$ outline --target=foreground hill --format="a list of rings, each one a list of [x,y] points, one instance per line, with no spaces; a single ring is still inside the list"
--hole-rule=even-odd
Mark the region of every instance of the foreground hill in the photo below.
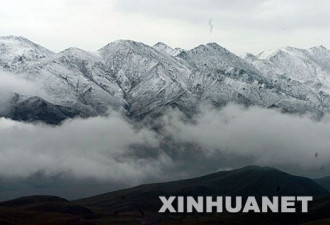
[[[250,166],[241,169],[229,171],[225,171],[193,179],[163,183],[159,183],[139,186],[134,188],[109,193],[81,200],[78,202],[88,206],[105,208],[108,210],[133,210],[139,208],[147,209],[151,210],[160,207],[158,196],[241,196],[245,197],[250,196],[278,196],[303,195],[320,196],[327,195],[328,191],[310,179],[291,175],[276,169],[265,167]]]
[[[322,178],[319,179],[316,179],[315,182],[316,182],[329,191],[330,191],[330,176]]]
[[[263,224],[321,224],[329,219],[330,201],[329,192],[313,181],[307,178],[294,176],[272,168],[250,166],[242,169],[221,172],[193,179],[155,184],[143,185],[129,189],[109,193],[71,202],[61,198],[49,196],[30,196],[0,203],[0,224],[6,224],[71,224],[148,224],[152,225],[159,224],[190,224]],[[209,195],[216,196],[223,195],[234,196],[238,195],[245,196],[249,195],[256,196],[266,195],[271,196],[294,195],[313,195],[315,199],[310,206],[310,212],[306,214],[229,214],[181,214],[177,215],[169,214],[158,214],[160,205],[158,195],[181,195],[202,196]]]

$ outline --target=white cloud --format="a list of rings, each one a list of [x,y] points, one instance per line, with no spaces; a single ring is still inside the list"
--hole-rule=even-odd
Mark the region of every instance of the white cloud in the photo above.
[[[91,178],[109,182],[133,185],[153,181],[163,181],[190,177],[209,173],[226,168],[237,168],[249,165],[261,165],[275,167],[298,175],[317,176],[324,176],[329,175],[330,153],[329,155],[330,137],[329,118],[316,122],[307,117],[301,117],[282,114],[276,111],[253,107],[247,109],[230,105],[220,111],[209,107],[204,107],[200,115],[196,116],[194,124],[184,122],[180,119],[181,115],[176,111],[170,112],[158,121],[163,124],[164,130],[158,133],[148,129],[138,129],[119,114],[113,113],[108,117],[99,117],[87,119],[78,119],[67,121],[62,126],[52,127],[40,124],[28,124],[0,118],[0,177],[26,177],[41,172],[47,176],[54,176],[61,174],[82,179]]]
[[[59,127],[52,127],[44,125],[29,124],[8,120],[4,118],[0,119],[0,130],[1,134],[0,139],[1,146],[0,151],[0,173],[1,177],[25,177],[40,172],[42,172],[49,176],[59,174],[64,174],[71,176],[82,178],[92,178],[110,180],[114,182],[124,181],[128,183],[143,179],[147,176],[151,177],[161,169],[161,164],[168,164],[169,158],[161,154],[155,159],[128,157],[124,156],[130,152],[130,146],[132,145],[156,148],[158,143],[155,140],[153,132],[145,130],[135,131],[133,127],[116,113],[113,113],[109,118],[93,118],[85,120],[79,119],[68,121]]]
[[[244,164],[251,164],[269,166],[286,170],[301,175],[315,175],[317,176],[328,175],[330,168],[326,167],[330,164],[330,156],[329,152],[330,140],[330,119],[327,115],[322,121],[314,121],[307,116],[302,117],[285,114],[272,110],[253,107],[246,109],[240,106],[234,105],[229,105],[220,111],[206,106],[202,109],[202,113],[196,118],[196,123],[192,124],[188,124],[183,122],[174,115],[165,120],[168,134],[173,135],[175,141],[183,143],[193,143],[200,146],[210,163],[218,164],[219,167],[229,167],[231,168],[239,166],[234,158],[246,158]],[[232,161],[226,159],[232,158]]]

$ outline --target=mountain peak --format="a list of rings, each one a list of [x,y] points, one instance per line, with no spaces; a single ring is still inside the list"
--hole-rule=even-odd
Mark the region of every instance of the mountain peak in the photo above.
[[[26,66],[28,62],[34,61],[48,56],[54,54],[54,53],[47,49],[41,46],[36,44],[29,40],[23,37],[17,36],[2,36],[0,39],[0,67],[4,68],[7,70],[16,71],[20,70]]]
[[[76,54],[81,54],[90,53],[82,49],[75,47],[71,47],[69,48],[68,48],[60,52],[59,54],[67,53]]]
[[[256,56],[260,59],[264,59],[268,60],[280,54],[284,54],[288,53],[293,54],[303,54],[308,50],[304,49],[298,48],[290,46],[286,46],[284,47],[276,48],[267,50],[260,53]]]
[[[226,49],[224,48],[217,43],[215,42],[209,42],[211,43],[207,43],[206,46],[216,49]]]
[[[206,45],[202,44],[196,47],[189,51],[196,52],[196,53],[199,52],[211,52],[209,51],[213,52],[216,51],[216,52],[220,51],[221,52],[229,52],[229,51],[218,44],[214,42],[210,42],[212,43],[207,43]]]
[[[20,36],[8,35],[10,36],[0,36],[0,42],[4,44],[8,47],[10,47],[10,45],[16,45],[14,46],[20,45],[20,47],[26,47],[42,49],[47,51],[51,53],[52,53],[51,51],[39,45],[24,37]]]
[[[166,53],[172,56],[178,56],[181,52],[185,51],[184,50],[180,48],[176,48],[174,49],[171,47],[162,42],[157,42],[159,43],[156,43],[153,47],[158,50]]]
[[[321,45],[317,46],[315,46],[310,49],[327,49],[325,46]]]
[[[249,165],[238,169],[235,170],[238,171],[263,171],[268,172],[272,171],[275,172],[284,173],[286,173],[282,171],[272,167],[262,166],[253,165]]]
[[[280,48],[276,49],[270,49],[262,52],[257,55],[258,58],[261,59],[269,59],[277,55],[282,52],[284,48]]]
[[[162,42],[157,42],[153,47],[157,49],[162,51],[167,52],[173,51],[173,48],[172,48],[164,43]]]
[[[158,42],[153,46],[156,47],[162,47],[172,49],[174,49],[164,43],[162,42]]]
[[[91,52],[87,51],[84,50],[79,48],[73,47],[66,49],[56,55],[55,54],[55,58],[67,57],[72,58],[86,60],[94,61],[98,59],[100,56],[96,53]]]
[[[307,50],[314,52],[320,52],[320,53],[329,51],[327,48],[322,45],[318,45],[320,46],[311,47],[311,48]]]
[[[112,42],[111,42],[106,46],[111,45],[127,45],[125,46],[131,45],[135,46],[140,45],[146,45],[142,43],[137,41],[126,39],[119,39],[117,40],[116,40]]]
[[[247,53],[243,55],[240,57],[249,62],[252,62],[259,59],[253,54],[251,53]]]
[[[145,47],[150,48],[152,48],[151,47],[143,43],[131,40],[121,39],[120,39],[109,43],[105,46],[98,50],[98,52],[107,52],[111,50],[112,51],[116,51],[120,49],[124,49],[137,50]]]

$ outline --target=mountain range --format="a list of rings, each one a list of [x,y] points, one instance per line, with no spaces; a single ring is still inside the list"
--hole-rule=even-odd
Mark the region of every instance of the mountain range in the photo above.
[[[156,115],[168,107],[175,107],[181,110],[185,115],[190,115],[196,112],[199,104],[207,102],[217,107],[223,106],[230,102],[240,103],[247,106],[254,105],[270,108],[278,108],[284,112],[295,113],[311,113],[319,118],[330,110],[330,51],[322,46],[305,49],[301,49],[290,47],[262,52],[257,55],[247,54],[243,57],[239,57],[215,43],[200,45],[190,50],[186,50],[179,48],[172,48],[163,43],[158,43],[152,46],[129,40],[120,40],[112,42],[97,51],[91,52],[76,48],[70,48],[58,53],[53,52],[22,37],[10,36],[0,37],[0,70],[15,77],[27,79],[31,82],[38,84],[44,91],[43,95],[23,94],[18,91],[11,93],[11,97],[5,109],[0,110],[2,116],[16,120],[29,121],[40,121],[51,124],[58,124],[68,118],[72,118],[76,116],[85,117],[107,114],[111,109],[122,113],[133,119],[139,120],[149,115]]]
[[[223,171],[201,177],[164,183],[148,184],[73,201],[53,196],[28,196],[0,203],[0,224],[55,224],[78,224],[82,225],[89,224],[147,224],[151,225],[162,224],[169,224],[173,225],[180,224],[249,224],[253,225],[284,224],[328,224],[330,206],[329,191],[309,178],[295,176],[273,168],[267,167],[248,166],[243,168],[229,171]],[[162,206],[158,196],[258,196],[289,196],[287,195],[314,196],[314,200],[309,207],[309,213],[299,213],[289,214],[285,213],[265,214],[246,213],[232,214],[224,213],[202,214],[159,214],[158,210]]]

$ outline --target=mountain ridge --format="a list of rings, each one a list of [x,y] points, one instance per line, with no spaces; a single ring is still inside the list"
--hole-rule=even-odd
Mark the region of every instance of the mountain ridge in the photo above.
[[[174,49],[163,43],[158,43],[152,47],[143,43],[130,40],[119,40],[109,43],[94,53],[77,48],[69,48],[58,53],[54,53],[22,37],[0,37],[0,69],[12,73],[14,77],[19,73],[24,74],[29,80],[41,83],[48,95],[44,100],[54,105],[73,108],[77,115],[93,116],[98,115],[105,115],[110,108],[119,111],[133,119],[140,119],[146,116],[161,113],[165,107],[177,107],[185,114],[189,115],[195,112],[198,105],[206,102],[220,108],[230,102],[234,102],[248,106],[255,105],[264,107],[279,108],[286,112],[302,114],[308,112],[314,113],[318,119],[325,113],[330,112],[330,77],[328,82],[327,60],[330,56],[330,52],[323,47],[317,47],[306,50],[289,48],[293,53],[280,55],[291,59],[290,64],[297,62],[302,63],[301,54],[308,53],[312,64],[318,73],[318,79],[308,80],[310,70],[306,69],[304,76],[307,80],[295,79],[297,71],[294,65],[287,66],[275,60],[260,57],[249,54],[244,60],[214,42],[198,46],[190,50]],[[12,119],[11,115],[2,115]],[[47,122],[40,118],[36,120]],[[15,49],[24,49],[16,52]],[[290,73],[280,72],[285,70]]]

